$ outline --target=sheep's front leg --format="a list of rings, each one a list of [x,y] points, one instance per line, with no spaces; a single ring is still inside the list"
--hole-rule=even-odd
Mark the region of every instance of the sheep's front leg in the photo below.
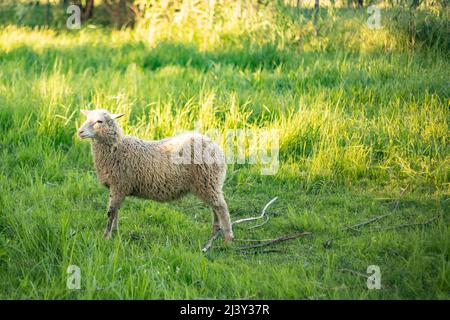
[[[111,191],[110,194],[109,202],[108,213],[107,212],[108,217],[104,233],[103,237],[108,240],[111,236],[112,232],[117,230],[118,226],[118,210],[125,197],[122,194]]]
[[[213,205],[213,211],[216,216],[217,216],[220,223],[220,227],[223,231],[224,233],[224,237],[225,241],[229,242],[233,240],[234,236],[233,235],[232,227],[229,213],[227,205],[225,201],[221,195],[219,201],[214,204]]]

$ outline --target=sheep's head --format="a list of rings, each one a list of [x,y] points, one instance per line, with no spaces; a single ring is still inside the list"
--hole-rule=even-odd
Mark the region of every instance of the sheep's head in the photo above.
[[[125,113],[119,114],[111,114],[106,110],[100,109],[95,110],[79,110],[88,118],[83,124],[78,131],[79,137],[83,139],[87,138],[91,138],[104,141],[117,139],[117,138],[121,133],[120,128],[114,120],[122,117]]]

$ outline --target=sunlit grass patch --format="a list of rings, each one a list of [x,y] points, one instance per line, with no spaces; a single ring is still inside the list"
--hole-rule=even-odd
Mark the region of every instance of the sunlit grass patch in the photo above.
[[[133,30],[87,27],[73,31],[9,25],[0,29],[0,292],[2,298],[114,299],[233,298],[317,299],[332,298],[448,298],[449,278],[449,142],[448,138],[449,64],[444,51],[403,47],[403,39],[387,28],[368,30],[364,11],[321,9],[318,37],[312,35],[311,9],[299,11],[292,7],[276,12],[270,7],[252,8],[216,7],[213,16],[188,9],[169,13],[176,23],[167,18],[145,20]],[[127,114],[119,122],[126,133],[148,139],[160,139],[185,130],[217,131],[216,140],[225,147],[228,129],[256,133],[260,130],[275,130],[279,138],[279,168],[275,175],[261,176],[261,163],[249,163],[250,143],[245,142],[245,163],[230,162],[224,190],[233,220],[259,213],[270,198],[279,197],[269,211],[270,221],[259,230],[236,226],[236,239],[267,239],[306,230],[314,235],[281,244],[272,252],[247,254],[239,251],[240,241],[228,247],[219,239],[206,256],[199,251],[211,233],[211,212],[191,196],[169,205],[129,198],[120,210],[120,235],[106,243],[101,237],[106,212],[107,190],[97,183],[88,142],[77,139],[76,130],[83,119],[80,109],[102,108]],[[366,279],[347,270],[365,274],[369,265],[381,266],[383,290],[367,290]],[[66,288],[67,265],[79,265],[83,283],[80,291],[71,291]],[[386,213],[392,214],[359,232],[344,228]],[[421,223],[434,218],[432,224],[394,229],[382,228]],[[333,238],[330,248],[323,245]]]

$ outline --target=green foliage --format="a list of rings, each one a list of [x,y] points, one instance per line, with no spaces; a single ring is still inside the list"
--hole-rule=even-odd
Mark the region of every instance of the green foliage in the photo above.
[[[390,25],[392,32],[398,32],[404,34],[410,45],[415,45],[424,46],[430,48],[436,48],[449,54],[450,50],[450,9],[447,5],[442,8],[428,8],[428,7],[416,9],[411,8],[407,10],[403,9],[398,9],[393,12]]]

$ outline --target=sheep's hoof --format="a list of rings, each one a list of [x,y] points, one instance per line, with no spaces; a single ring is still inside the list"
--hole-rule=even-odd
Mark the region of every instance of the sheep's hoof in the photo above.
[[[224,236],[224,240],[227,242],[231,242],[234,238],[233,234],[230,231],[229,233],[225,233]]]
[[[111,237],[111,231],[105,231],[103,235],[103,237],[105,240],[109,240]]]

